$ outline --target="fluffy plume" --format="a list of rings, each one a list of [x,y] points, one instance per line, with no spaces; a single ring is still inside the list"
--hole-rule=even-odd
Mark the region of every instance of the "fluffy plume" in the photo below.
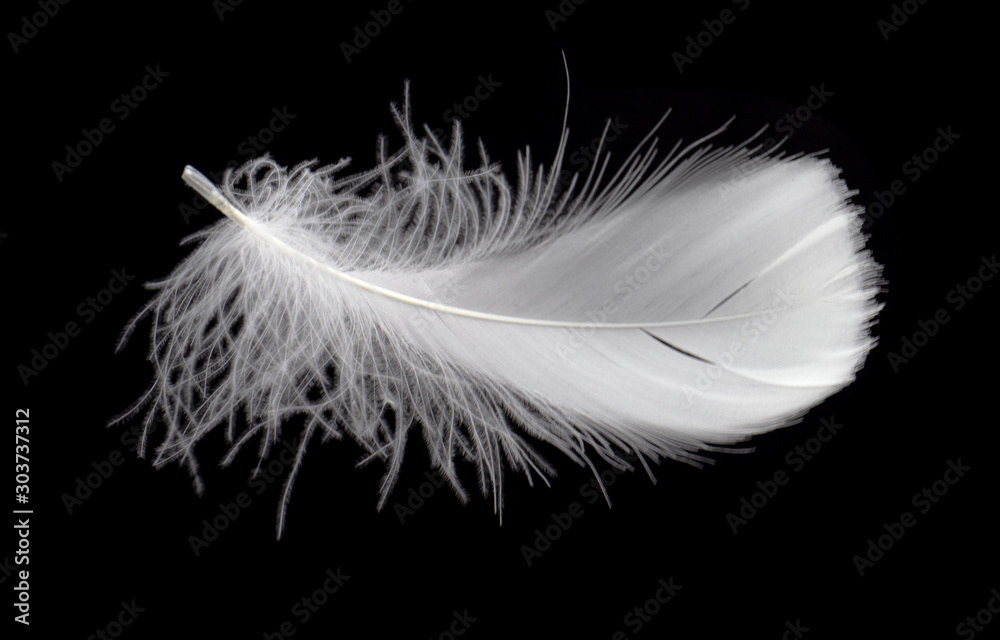
[[[407,100],[391,111],[406,143],[390,156],[383,138],[376,168],[350,177],[335,177],[349,161],[321,168],[306,162],[288,170],[266,157],[226,174],[218,189],[189,166],[183,178],[228,216],[189,238],[199,246],[164,280],[148,285],[157,293],[138,318],[151,317],[152,387],[127,415],[146,407],[147,426],[160,414],[168,427],[154,463],[184,462],[201,490],[194,447],[207,432],[220,427],[233,445],[223,464],[254,439],[262,461],[281,438],[298,441],[298,455],[279,507],[279,538],[290,489],[311,436],[340,439],[346,433],[386,466],[378,506],[383,506],[397,477],[408,437],[421,436],[433,462],[464,502],[467,496],[458,459],[474,462],[480,490],[501,510],[504,468],[544,479],[556,470],[532,448],[532,440],[545,441],[581,465],[596,455],[618,468],[667,457],[699,464],[705,453],[789,423],[853,380],[871,346],[880,269],[866,250],[850,192],[829,160],[813,156],[785,157],[746,145],[714,149],[704,143],[722,129],[660,157],[651,133],[610,177],[606,155],[564,189],[558,181],[568,134],[565,126],[553,164],[533,170],[529,151],[520,156],[513,187],[478,144],[478,169],[466,170],[460,126],[456,123],[448,146],[426,129],[422,138],[413,130]]]

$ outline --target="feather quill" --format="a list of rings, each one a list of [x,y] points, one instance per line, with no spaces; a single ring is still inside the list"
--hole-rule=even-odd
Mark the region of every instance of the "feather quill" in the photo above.
[[[473,461],[481,490],[501,513],[503,466],[544,480],[556,470],[532,448],[532,439],[548,443],[581,465],[596,455],[619,468],[667,457],[698,464],[711,452],[791,422],[851,381],[871,348],[881,269],[865,249],[857,210],[834,164],[814,155],[788,156],[750,146],[712,148],[705,143],[723,128],[657,159],[655,129],[609,178],[607,154],[563,190],[558,181],[568,135],[565,125],[552,166],[533,170],[530,150],[518,156],[518,180],[512,187],[479,142],[479,168],[467,172],[460,126],[456,121],[447,146],[426,128],[421,138],[411,124],[407,87],[402,108],[391,109],[406,144],[392,155],[380,137],[378,165],[368,172],[336,178],[349,159],[319,169],[311,162],[286,169],[265,156],[227,173],[218,189],[190,166],[183,179],[227,216],[187,239],[199,245],[165,280],[147,285],[158,292],[124,333],[122,345],[140,317],[152,318],[150,358],[156,374],[149,390],[123,418],[147,406],[146,425],[162,415],[167,428],[154,464],[187,463],[201,492],[195,446],[214,427],[224,428],[231,447],[223,465],[256,436],[262,461],[297,415],[304,418],[296,459],[279,506],[278,537],[282,532],[289,493],[310,438],[352,438],[386,466],[377,506],[383,506],[399,473],[407,440],[418,430],[436,467],[463,501],[468,498],[455,461]]]

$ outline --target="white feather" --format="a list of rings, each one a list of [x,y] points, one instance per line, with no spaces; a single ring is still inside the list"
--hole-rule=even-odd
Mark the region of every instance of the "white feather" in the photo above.
[[[565,128],[551,169],[532,171],[530,153],[519,156],[517,188],[511,187],[479,144],[480,168],[467,173],[458,123],[448,149],[427,130],[421,140],[410,126],[408,98],[402,111],[392,108],[406,145],[389,158],[382,149],[376,169],[343,179],[333,177],[348,161],[316,170],[309,162],[288,170],[263,157],[225,175],[220,191],[189,166],[183,178],[229,217],[191,237],[202,243],[168,278],[151,286],[159,291],[144,311],[153,319],[150,354],[155,380],[137,407],[151,402],[146,424],[161,413],[168,427],[155,464],[178,459],[188,463],[200,489],[194,447],[208,431],[222,424],[233,447],[223,464],[258,433],[262,460],[294,416],[305,416],[299,453],[279,509],[279,537],[290,488],[311,435],[339,438],[346,433],[387,464],[378,507],[384,505],[400,469],[407,438],[419,429],[433,462],[464,500],[456,459],[474,461],[481,489],[500,511],[502,466],[545,478],[555,470],[531,448],[533,438],[549,443],[580,464],[595,453],[616,466],[629,466],[623,454],[656,460],[664,456],[698,463],[702,452],[787,424],[851,381],[871,347],[880,269],[863,246],[858,211],[830,161],[812,156],[783,157],[746,147],[709,149],[701,139],[656,161],[656,139],[647,138],[612,178],[606,178],[607,156],[563,191],[557,184],[568,134]],[[236,415],[244,410],[250,428],[236,434]]]

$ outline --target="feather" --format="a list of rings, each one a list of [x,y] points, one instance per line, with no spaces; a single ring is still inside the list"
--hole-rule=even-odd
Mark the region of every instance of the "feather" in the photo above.
[[[407,87],[402,108],[391,109],[406,144],[392,155],[380,137],[378,165],[368,172],[336,178],[349,159],[319,169],[312,161],[287,169],[264,156],[226,174],[219,189],[189,166],[182,178],[227,216],[187,240],[201,243],[165,280],[147,285],[158,292],[126,330],[121,346],[141,317],[152,318],[150,358],[156,374],[149,390],[123,418],[147,406],[146,429],[159,414],[168,426],[154,463],[184,462],[202,491],[194,447],[214,427],[224,428],[231,447],[224,464],[257,435],[261,461],[292,425],[302,425],[295,461],[279,506],[278,537],[282,532],[289,493],[311,437],[355,439],[367,452],[361,463],[380,458],[387,463],[377,507],[383,507],[400,470],[407,440],[419,430],[432,461],[463,502],[468,498],[455,461],[474,462],[480,489],[501,513],[503,467],[547,480],[556,470],[531,444],[545,441],[579,464],[591,465],[594,454],[618,468],[626,468],[667,457],[700,465],[709,453],[791,422],[851,381],[876,341],[871,335],[881,270],[864,246],[858,213],[835,165],[815,155],[788,156],[750,146],[712,148],[705,143],[721,129],[657,159],[655,128],[610,178],[607,154],[563,189],[558,180],[568,136],[565,124],[553,164],[533,170],[529,149],[518,157],[518,181],[512,187],[478,143],[479,169],[466,171],[460,125],[456,122],[447,147],[427,129],[420,138],[411,125]]]

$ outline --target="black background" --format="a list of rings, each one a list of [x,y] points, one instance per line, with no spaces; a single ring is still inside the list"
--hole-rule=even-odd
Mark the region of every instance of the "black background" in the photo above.
[[[339,46],[386,3],[319,4],[245,1],[221,16],[210,1],[178,6],[71,2],[7,59],[8,204],[0,249],[6,284],[6,411],[31,408],[31,628],[36,635],[85,638],[115,619],[124,599],[145,608],[123,636],[260,638],[291,620],[297,637],[439,637],[464,610],[475,619],[466,637],[727,637],[780,638],[795,622],[809,629],[804,637],[953,637],[960,621],[984,607],[1000,581],[997,565],[995,434],[996,282],[990,282],[958,312],[946,297],[996,251],[993,160],[984,153],[992,132],[982,116],[990,107],[981,55],[985,17],[959,3],[927,2],[885,40],[877,24],[892,14],[891,3],[869,3],[863,11],[834,4],[700,2],[686,8],[588,0],[553,28],[544,11],[559,9],[556,0],[525,9],[502,4],[404,2],[402,11],[348,63]],[[443,127],[445,110],[472,93],[483,75],[501,84],[463,123],[469,142],[478,137],[508,169],[525,144],[546,163],[556,148],[565,100],[564,50],[571,75],[570,152],[599,134],[605,118],[617,116],[628,127],[610,151],[623,158],[668,108],[675,109],[660,131],[664,146],[702,136],[735,114],[738,119],[720,141],[735,142],[793,112],[820,86],[833,94],[787,141],[790,151],[828,151],[865,207],[896,179],[908,189],[868,230],[889,284],[876,332],[881,341],[855,383],[809,413],[800,424],[754,439],[751,455],[721,455],[706,469],[661,462],[655,486],[642,472],[620,475],[609,489],[614,508],[580,498],[592,474],[543,448],[560,472],[549,489],[508,475],[502,527],[489,500],[479,497],[464,506],[442,488],[402,524],[392,508],[375,511],[380,466],[353,468],[361,450],[351,442],[312,444],[297,482],[284,539],[274,541],[280,481],[259,496],[246,482],[256,460],[251,447],[227,470],[214,467],[226,448],[219,433],[198,446],[208,490],[199,498],[180,465],[157,471],[125,450],[122,429],[104,426],[149,383],[147,322],[121,354],[112,353],[119,332],[150,296],[139,283],[165,276],[188,251],[178,241],[218,218],[211,208],[185,221],[179,208],[194,199],[179,177],[185,163],[212,173],[246,158],[239,145],[268,125],[275,107],[296,115],[266,148],[282,164],[353,157],[355,170],[373,166],[377,133],[399,143],[388,108],[410,79],[415,121]],[[824,418],[845,426],[735,536],[725,518],[778,470],[789,471],[786,454],[815,436]],[[904,511],[916,512],[917,523],[861,577],[852,559]],[[15,369],[74,319],[83,329],[27,386]],[[959,459],[972,469],[925,515],[913,508],[910,499]],[[58,179],[51,165],[107,116],[116,126],[72,172]],[[242,491],[253,502],[197,557],[189,540]],[[529,567],[521,550],[575,501],[585,512]],[[670,57],[729,7],[735,21],[680,72]],[[887,357],[942,307],[951,320],[896,372]],[[83,323],[75,308],[105,286],[116,268],[136,277],[91,323]],[[351,579],[306,623],[291,613],[338,566]],[[117,450],[127,458],[69,515],[64,495]],[[141,82],[148,64],[170,74],[122,121],[111,102]],[[934,142],[939,126],[961,135],[914,183],[903,164]],[[684,588],[638,631],[624,619],[670,578]],[[423,483],[428,457],[414,438],[390,506]],[[15,2],[2,23],[6,31],[21,31],[21,18],[40,11],[34,2]],[[474,490],[475,470],[465,465],[463,479]],[[0,574],[7,599],[15,578]]]

